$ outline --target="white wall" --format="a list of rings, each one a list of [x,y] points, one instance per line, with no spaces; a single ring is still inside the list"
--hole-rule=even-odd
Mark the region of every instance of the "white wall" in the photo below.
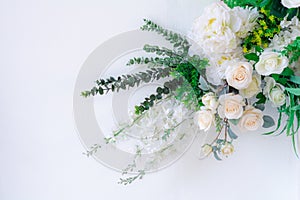
[[[196,159],[197,146],[193,147],[183,158],[167,169],[147,176],[143,180],[126,187],[116,184],[120,174],[101,165],[92,159],[88,159],[81,154],[84,150],[78,138],[74,127],[72,109],[72,96],[75,80],[81,65],[90,53],[100,44],[114,35],[138,28],[142,23],[142,18],[149,18],[166,27],[183,32],[187,31],[195,17],[201,14],[202,7],[212,1],[196,0],[150,0],[107,1],[99,0],[60,0],[43,1],[33,0],[12,0],[6,1],[0,0],[0,93],[0,200],[9,200],[112,199],[152,200],[173,199],[252,200],[299,200],[299,161],[293,154],[290,140],[284,137],[265,137],[255,133],[240,135],[235,155],[223,162],[218,162],[213,159],[201,161]]]

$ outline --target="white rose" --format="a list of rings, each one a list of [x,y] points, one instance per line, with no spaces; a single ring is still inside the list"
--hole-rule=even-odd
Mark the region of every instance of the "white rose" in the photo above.
[[[210,92],[206,94],[202,97],[202,102],[205,106],[206,108],[210,110],[214,113],[215,113],[218,106],[218,102],[214,93]]]
[[[222,154],[227,157],[227,156],[231,155],[234,151],[234,146],[230,143],[226,142],[225,144],[221,149]]]
[[[281,0],[282,5],[286,7],[287,8],[296,8],[300,6],[300,0]]]
[[[218,112],[221,118],[223,118],[225,117],[229,119],[238,119],[242,116],[243,112],[243,107],[245,104],[243,101],[243,97],[240,95],[234,95],[233,93],[229,93],[229,94],[222,95],[219,97],[219,101],[220,105],[218,108]]]
[[[225,72],[225,76],[227,81],[229,85],[237,89],[243,89],[247,88],[252,81],[252,75],[253,69],[252,65],[248,62],[233,61],[228,63],[229,64]]]
[[[284,93],[284,89],[280,87],[278,85],[276,86],[271,90],[269,94],[269,98],[275,106],[282,106],[286,101],[286,97]]]
[[[239,126],[243,131],[243,129],[245,130],[254,131],[261,127],[262,127],[264,121],[263,120],[263,114],[261,110],[257,109],[252,106],[247,106],[243,114],[243,115],[239,121]]]
[[[235,59],[239,59],[239,60],[244,58],[242,48],[236,48],[234,52],[225,54],[212,54],[208,57],[209,61],[209,65],[210,66],[206,67],[206,73],[207,81],[212,84],[215,85],[222,85],[224,84],[225,74],[226,69],[228,65],[227,66],[227,62]]]
[[[218,2],[210,5],[211,6],[206,7],[202,15],[194,21],[193,27],[190,35],[195,42],[200,46],[201,46],[204,51],[207,55],[218,53],[226,53],[233,52],[235,48],[237,48],[241,41],[240,39],[236,37],[235,32],[230,28],[231,21],[230,8],[223,2]]]
[[[247,88],[243,89],[242,89],[239,91],[241,95],[245,98],[250,98],[256,95],[261,91],[261,86],[260,88],[261,82],[261,76],[257,74],[256,74],[252,76],[252,81]]]
[[[283,86],[280,84],[276,83],[276,82],[273,78],[269,77],[265,77],[266,86],[264,88],[264,95],[268,97],[268,98],[274,105],[278,107],[284,105],[286,101],[286,97],[284,93],[284,86]]]
[[[255,68],[258,74],[265,76],[267,76],[271,74],[279,74],[288,66],[289,62],[288,58],[284,56],[281,56],[281,54],[276,52],[266,51],[261,54],[258,62],[255,66]]]
[[[200,129],[201,130],[208,131],[210,128],[214,123],[215,117],[213,112],[209,110],[201,109],[203,110],[201,110],[197,112],[196,112],[195,116],[195,120],[198,125]]]

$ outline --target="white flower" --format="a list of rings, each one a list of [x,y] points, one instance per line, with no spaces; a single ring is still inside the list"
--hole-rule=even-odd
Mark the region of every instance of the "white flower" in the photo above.
[[[259,13],[255,7],[254,9],[250,8],[234,7],[231,11],[232,16],[231,19],[231,24],[235,24],[236,33],[238,37],[243,38],[245,38],[248,34],[251,30],[252,31],[256,24],[256,19],[258,18],[259,14]]]
[[[242,60],[244,56],[243,55],[242,48],[236,48],[234,52],[225,54],[213,54],[209,55],[209,65],[206,69],[206,73],[207,81],[212,84],[215,85],[220,85],[224,84],[225,74],[226,69],[228,65],[227,64],[228,61],[235,60],[235,59]]]
[[[233,93],[229,93],[229,94],[222,95],[219,97],[219,101],[220,105],[218,108],[218,112],[221,118],[223,118],[225,117],[229,119],[238,119],[242,116],[243,112],[243,106],[245,105],[243,101],[243,97],[240,95],[234,95]]]
[[[202,103],[206,106],[204,107],[210,110],[214,113],[215,113],[218,106],[218,102],[214,93],[210,92],[206,94],[202,97]]]
[[[252,75],[253,69],[252,65],[248,62],[242,62],[236,61],[238,62],[232,61],[234,62],[230,62],[225,72],[225,76],[227,81],[229,85],[237,89],[244,89],[248,87],[252,80]]]
[[[226,142],[225,144],[221,149],[222,154],[225,156],[227,156],[231,155],[234,151],[234,146],[230,143]]]
[[[242,89],[239,91],[241,95],[245,98],[250,98],[258,94],[261,90],[261,76],[257,74],[254,74],[252,77],[252,81],[247,88],[243,89]]]
[[[210,154],[213,150],[211,146],[207,144],[206,144],[202,147],[202,151],[204,154],[204,156],[206,156]]]
[[[266,51],[260,55],[259,61],[255,66],[255,68],[258,74],[262,75],[267,76],[271,74],[280,74],[288,65],[289,61],[287,57],[283,56],[282,55],[276,52]]]
[[[201,109],[203,110],[201,110],[197,112],[196,112],[195,116],[195,120],[198,125],[200,129],[201,130],[208,131],[210,128],[214,123],[215,117],[213,112],[209,110]]]
[[[247,106],[243,114],[243,115],[239,121],[239,124],[238,124],[240,128],[245,130],[254,131],[261,127],[262,127],[264,121],[263,120],[263,114],[261,110],[257,109],[252,106]]]
[[[282,5],[286,7],[287,8],[296,8],[300,6],[300,0],[281,0]]]
[[[280,84],[276,83],[274,79],[270,77],[265,77],[266,85],[264,89],[264,95],[268,97],[268,98],[274,105],[278,107],[283,105],[286,101],[286,97],[284,93],[284,86],[283,86]]]
[[[203,13],[200,17],[196,19],[193,26],[191,35],[193,39],[198,45],[202,47],[202,48],[206,54],[219,53],[226,53],[233,52],[234,49],[237,48],[240,43],[240,39],[236,37],[234,30],[230,28],[231,22],[230,8],[223,2],[218,2],[210,5],[211,6],[206,7]]]
[[[273,49],[281,50],[289,44],[294,40],[300,35],[300,25],[299,20],[296,15],[290,20],[287,19],[287,15],[280,23],[282,30],[271,39],[269,47]]]

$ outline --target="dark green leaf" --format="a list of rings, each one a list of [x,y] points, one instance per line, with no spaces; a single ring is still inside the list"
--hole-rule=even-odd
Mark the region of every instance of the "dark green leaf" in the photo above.
[[[290,76],[294,75],[294,72],[291,68],[287,67],[286,67],[281,74],[281,75],[286,76]]]
[[[249,60],[251,60],[257,62],[259,61],[259,56],[255,54],[257,53],[248,53],[250,54],[245,54],[244,57]]]
[[[256,104],[255,107],[256,108],[262,111],[264,111],[265,107],[265,105],[263,104]]]
[[[221,159],[216,151],[213,151],[214,156],[216,160],[221,161],[223,159]]]
[[[262,92],[258,94],[257,94],[256,98],[259,100],[255,103],[258,104],[264,104],[266,102],[266,98],[263,94]]]
[[[275,123],[272,117],[268,116],[269,115],[264,115],[263,118],[264,121],[263,126],[265,128],[269,128],[275,125]]]

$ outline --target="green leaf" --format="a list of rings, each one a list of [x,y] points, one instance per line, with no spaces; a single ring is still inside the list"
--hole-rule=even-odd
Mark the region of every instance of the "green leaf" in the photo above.
[[[245,54],[244,57],[249,60],[251,60],[257,62],[259,61],[259,56],[256,55],[256,53],[248,53],[250,54]]]
[[[278,74],[272,74],[271,73],[272,79],[273,77],[276,82],[280,79],[280,75]]]
[[[285,88],[286,91],[294,95],[299,96],[300,96],[300,88]]]
[[[239,119],[229,119],[229,123],[230,122],[235,125],[237,125],[239,123]]]
[[[219,156],[216,151],[213,151],[214,156],[216,160],[221,161],[222,160]]]
[[[287,81],[289,80],[285,78],[280,78],[275,82],[282,84],[282,85],[286,85]]]
[[[265,105],[263,104],[256,104],[255,107],[256,108],[262,111],[266,110],[265,109]]]
[[[259,94],[257,94],[256,98],[259,100],[255,103],[258,104],[264,104],[266,102],[266,98],[263,94],[261,91]]]
[[[300,84],[300,76],[291,76],[290,79],[291,82],[298,84]]]
[[[282,112],[279,112],[279,116],[277,126],[275,130],[262,134],[265,135],[270,135],[277,131],[278,130],[279,130],[281,124],[282,116]]]
[[[281,74],[281,75],[286,76],[290,76],[294,75],[294,72],[291,68],[287,67],[286,67]]]
[[[297,157],[299,158],[296,145],[295,139],[295,135],[292,135],[292,142],[294,151]]]
[[[232,130],[229,126],[228,130],[228,134],[231,139],[237,139],[238,137]]]
[[[275,123],[272,117],[268,116],[269,115],[264,115],[263,118],[264,122],[263,127],[265,128],[269,128],[275,125]]]
[[[290,109],[295,111],[297,110],[300,110],[300,105],[295,105],[297,106],[294,106]]]
[[[293,129],[294,121],[295,111],[292,110],[289,115],[287,126],[287,132],[286,132],[288,136],[293,135],[296,133],[293,131],[292,132],[291,134],[291,130],[293,130]]]

